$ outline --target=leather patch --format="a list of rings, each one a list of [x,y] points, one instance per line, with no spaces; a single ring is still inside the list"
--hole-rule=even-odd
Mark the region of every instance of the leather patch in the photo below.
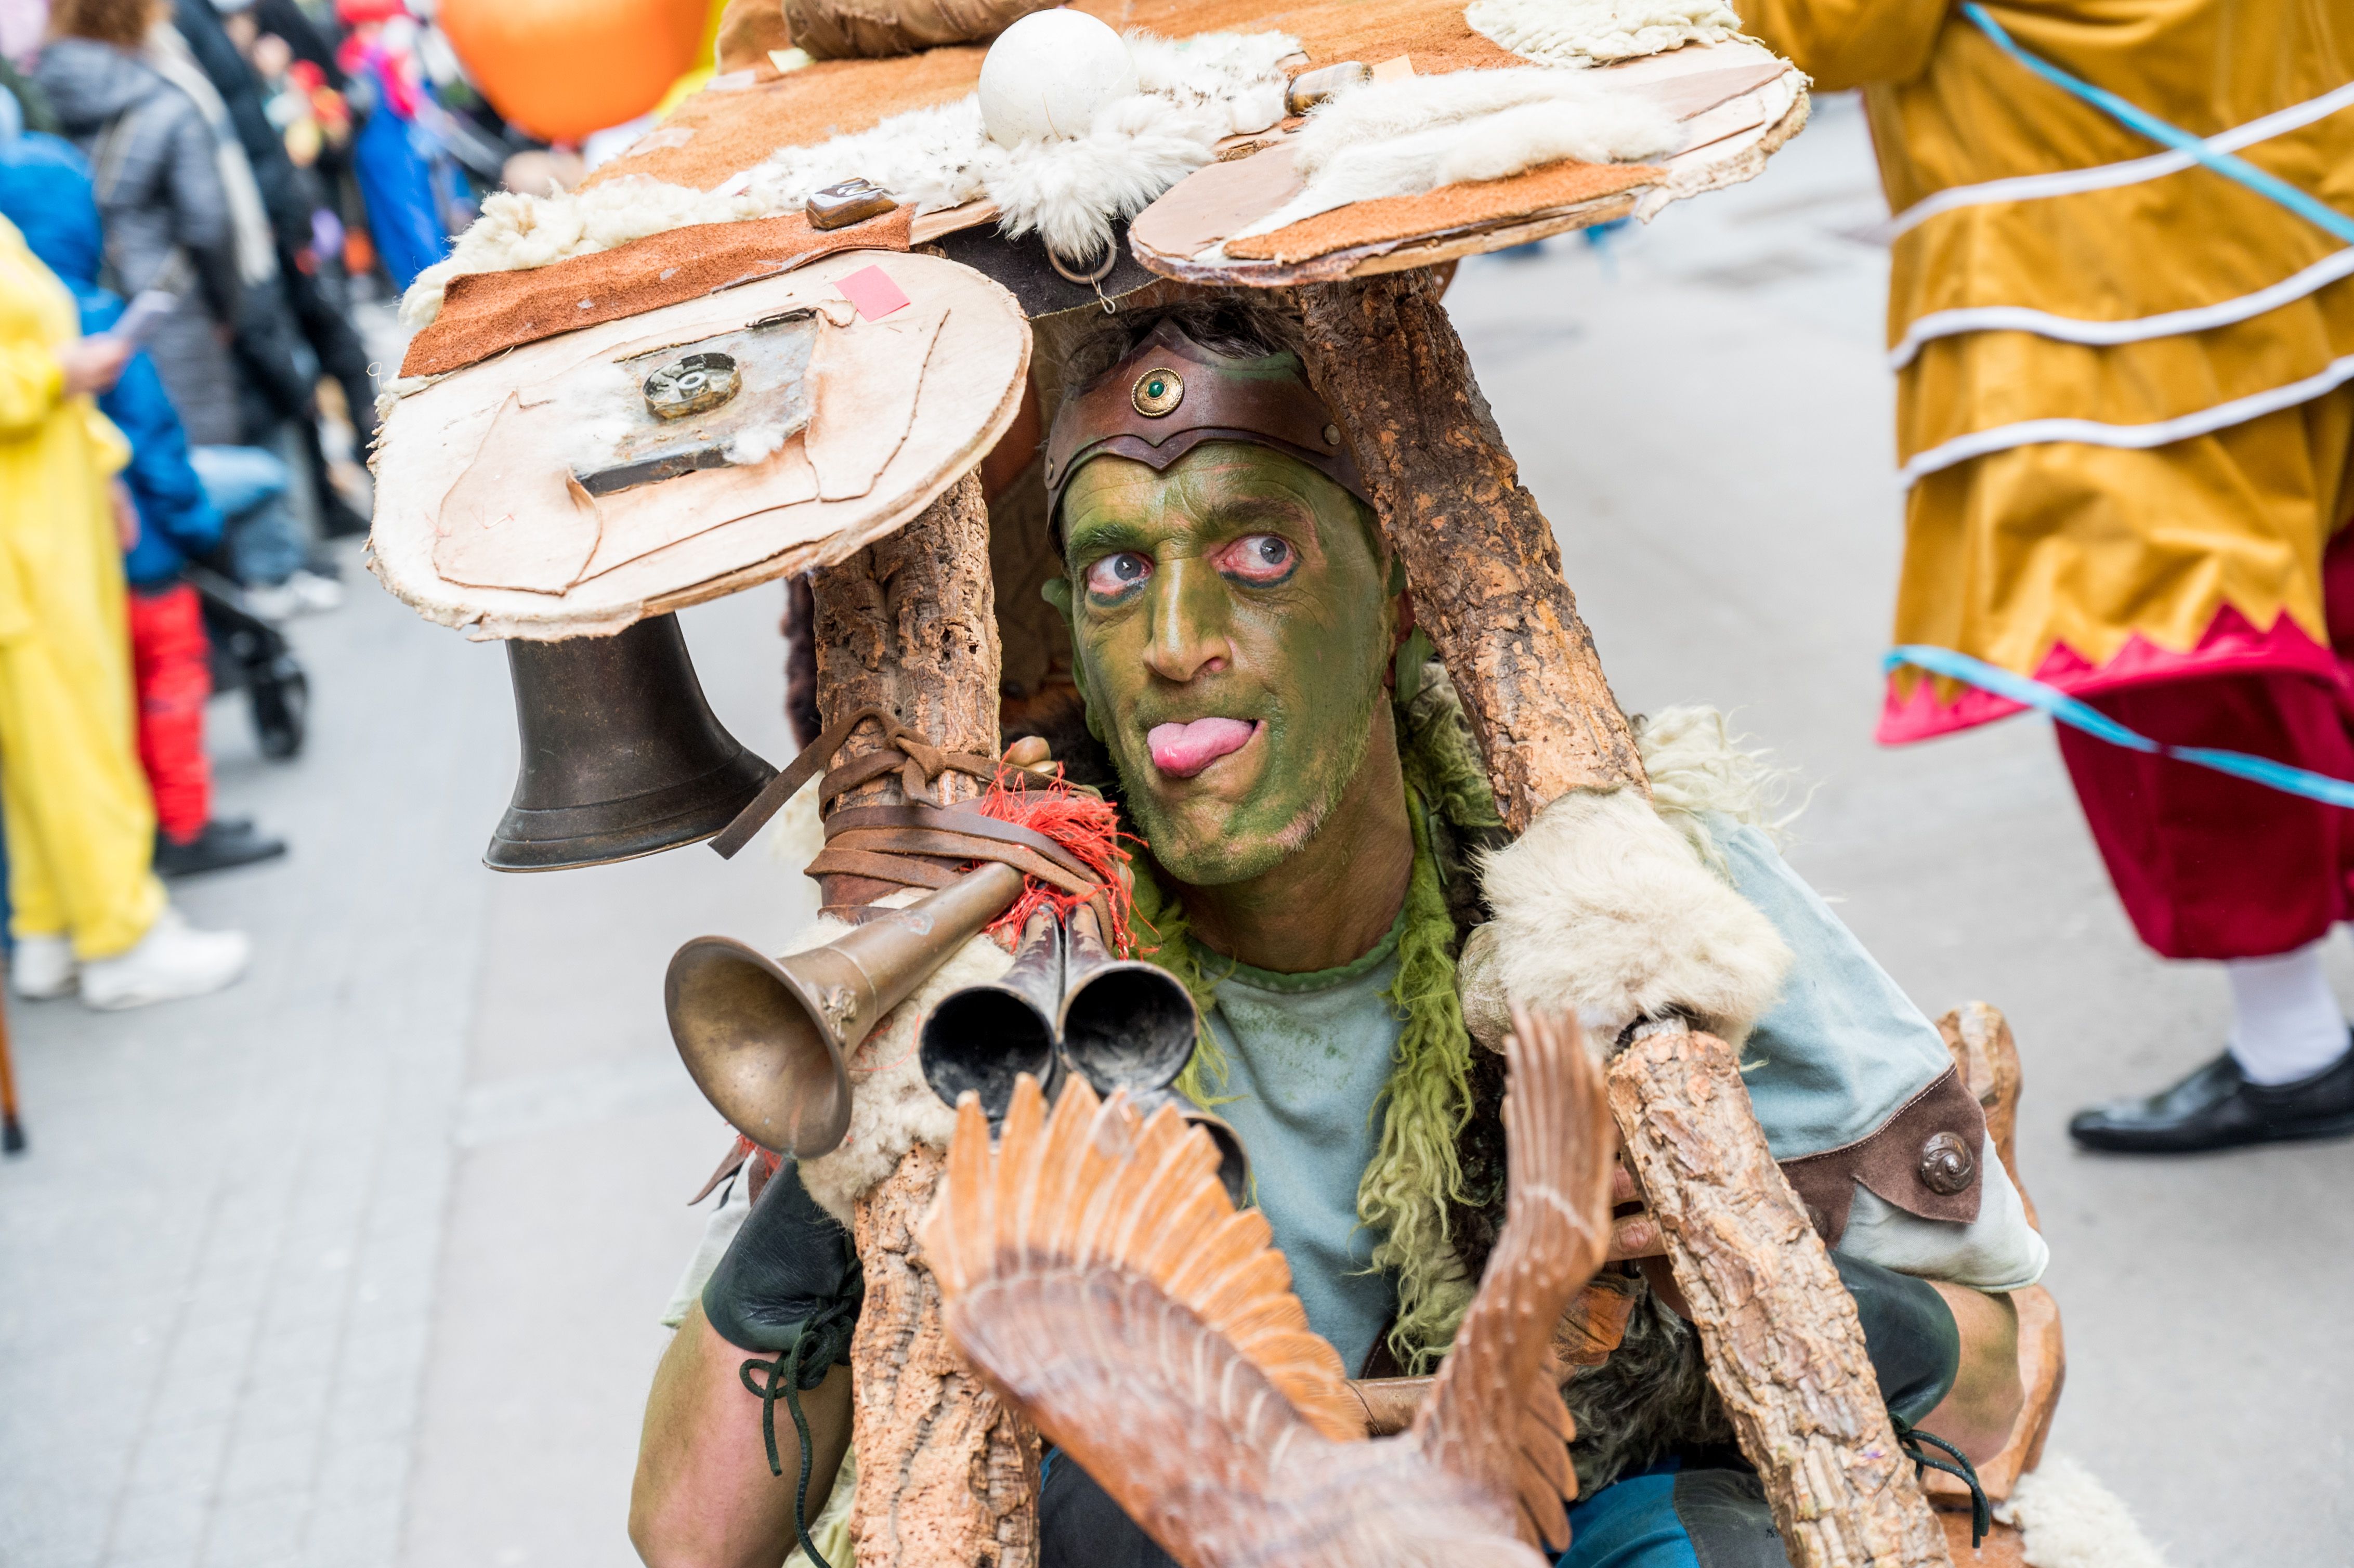
[[[1948,1068],[1867,1136],[1844,1146],[1778,1163],[1828,1245],[1836,1245],[1843,1233],[1858,1181],[1885,1202],[1918,1217],[1968,1224],[1979,1214],[1983,1164],[1988,1152],[1982,1110],[1954,1068]]]
[[[445,374],[521,344],[642,313],[798,268],[823,256],[845,249],[907,250],[914,208],[904,205],[886,215],[834,230],[816,230],[803,215],[670,229],[604,250],[569,257],[541,267],[461,275],[451,280],[437,319],[413,338],[400,369],[402,376]]]

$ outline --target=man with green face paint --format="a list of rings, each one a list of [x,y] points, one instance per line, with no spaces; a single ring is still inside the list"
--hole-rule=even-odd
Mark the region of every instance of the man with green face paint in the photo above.
[[[1442,673],[1408,654],[1411,612],[1371,503],[1333,421],[1290,355],[1237,311],[1213,311],[1117,325],[1078,360],[1047,444],[1045,480],[1066,570],[1044,590],[1068,621],[1088,730],[1107,752],[1121,802],[1144,842],[1137,900],[1163,962],[1195,990],[1206,1027],[1185,1086],[1231,1122],[1252,1160],[1255,1190],[1313,1326],[1367,1377],[1426,1372],[1447,1343],[1483,1259],[1502,1189],[1490,1134],[1499,1068],[1471,1044],[1457,987],[1465,931],[1484,913],[1466,853],[1502,842],[1482,774]],[[1643,1538],[1683,1543],[1612,1562],[1685,1562],[1703,1536],[1715,1563],[1783,1562],[1760,1491],[1700,1383],[1690,1329],[1649,1298],[1620,1356],[1569,1392],[1585,1432],[1569,1563],[1596,1563]],[[1895,1412],[1984,1455],[1999,1446],[2019,1396],[2009,1306],[1978,1289],[1914,1277],[1943,1272],[2012,1287],[2041,1272],[2041,1246],[2020,1221],[1996,1221],[1999,1240],[1960,1268],[1895,1271],[1862,1255],[1839,1255]],[[1755,832],[1728,819],[1719,823],[1734,883],[1837,991],[1850,1051],[1878,1059],[1865,1078],[1935,1078],[1944,1055],[1933,1032]],[[1049,1464],[1040,1515],[1044,1563],[1166,1562],[1088,1478],[1059,1457]],[[1887,1099],[1885,1085],[1831,1084],[1803,1102],[1815,1113]],[[1657,1229],[1638,1213],[1621,1224],[1614,1260],[1658,1253]],[[1786,1027],[1821,1039],[1840,1030],[1802,1006]],[[1947,1222],[1955,1234],[1926,1238],[1958,1257],[1975,1224]],[[1654,1406],[1625,1419],[1628,1392]]]
[[[1509,842],[1451,684],[1413,629],[1408,595],[1341,430],[1273,323],[1230,300],[1110,318],[1058,354],[1066,392],[1047,439],[1043,478],[1065,569],[1044,590],[1067,620],[1087,729],[1058,743],[1076,777],[1102,782],[1139,839],[1135,908],[1147,958],[1177,974],[1200,1003],[1204,1026],[1181,1088],[1232,1125],[1310,1323],[1364,1380],[1425,1375],[1445,1352],[1502,1222],[1500,996],[1581,1013],[1597,1043],[1672,1012],[1736,1044],[1762,1130],[1821,1232],[1855,1303],[1891,1414],[1983,1459],[2000,1448],[2020,1401],[2010,1291],[2034,1282],[2046,1255],[1935,1030],[1774,850],[1744,759],[1706,710],[1670,710],[1641,730],[1652,795],[1568,795]],[[850,1387],[832,1351],[857,1310],[860,1287],[836,1216],[817,1211],[790,1160],[757,1202],[726,1213],[681,1293],[685,1328],[656,1380],[633,1504],[633,1536],[651,1563],[769,1568],[792,1539],[791,1484],[771,1482],[734,1375],[744,1354],[819,1344],[804,1366],[820,1493],[843,1449]],[[1756,1477],[1741,1462],[1660,1258],[1661,1238],[1622,1172],[1611,1262],[1588,1292],[1615,1302],[1563,1392],[1579,1425],[1570,1568],[1774,1568],[1786,1562]],[[1049,1451],[1039,1502],[1041,1568],[1158,1567],[1172,1561],[1066,1457]],[[1394,1412],[1413,1393],[1393,1383],[1367,1402]],[[1035,738],[1008,751],[1016,763],[1043,759]],[[797,1446],[783,1432],[779,1465],[791,1477]]]

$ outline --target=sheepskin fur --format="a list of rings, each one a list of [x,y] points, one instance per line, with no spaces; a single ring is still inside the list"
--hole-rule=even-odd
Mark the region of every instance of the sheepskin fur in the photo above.
[[[925,1082],[917,1056],[920,1022],[950,992],[964,986],[997,980],[1011,967],[1012,956],[986,936],[976,936],[886,1017],[853,1054],[848,1067],[854,1103],[849,1129],[842,1144],[832,1153],[800,1163],[803,1185],[819,1204],[844,1224],[850,1224],[854,1200],[889,1175],[907,1150],[919,1141],[945,1150],[954,1131],[955,1116]],[[823,945],[850,929],[844,923],[822,916],[784,949],[793,953]],[[915,901],[920,895],[910,892],[883,901],[896,906]]]
[[[1117,222],[1131,217],[1185,175],[1214,160],[1215,143],[1227,135],[1267,129],[1281,117],[1286,79],[1278,63],[1300,51],[1297,38],[1278,32],[1209,34],[1176,41],[1133,30],[1125,36],[1139,73],[1140,92],[1103,107],[1084,136],[1001,148],[987,137],[976,96],[895,116],[866,131],[811,146],[784,148],[708,193],[634,175],[547,197],[502,192],[486,199],[481,217],[460,237],[448,259],[421,272],[402,302],[402,323],[419,331],[438,314],[449,279],[459,274],[535,267],[686,225],[753,219],[799,211],[816,189],[861,175],[926,213],[985,198],[997,203],[1003,230],[1016,237],[1037,231],[1057,251],[1076,262],[1101,255]]]
[[[1766,765],[1766,750],[1748,747],[1730,734],[1724,716],[1712,705],[1691,705],[1669,707],[1650,715],[1634,715],[1630,721],[1650,784],[1653,806],[1664,821],[1679,831],[1712,869],[1725,874],[1728,864],[1707,827],[1706,816],[1718,815],[1760,829],[1778,846],[1797,810],[1777,813],[1794,773]]]
[[[1736,1047],[1776,998],[1793,955],[1771,923],[1707,867],[1685,839],[1637,790],[1575,791],[1546,806],[1518,842],[1484,858],[1482,886],[1495,916],[1467,943],[1462,963],[1466,1020],[1481,1041],[1501,1041],[1503,998],[1576,1010],[1605,1045],[1636,1018],[1678,1008]]]
[[[1997,1517],[2022,1531],[2021,1554],[2031,1568],[2168,1568],[2164,1555],[2139,1529],[2122,1501],[2070,1457],[2047,1453],[2036,1469],[2018,1478],[2009,1499],[1995,1508]]]
[[[1739,17],[1719,0],[1471,0],[1464,14],[1469,26],[1505,48],[1541,64],[1562,67],[1586,67],[1672,49],[1691,42],[1713,43],[1738,36]]]
[[[1334,98],[1315,111],[1295,140],[1294,164],[1305,179],[1304,190],[1279,209],[1240,231],[1236,238],[1267,233],[1352,202],[1426,192],[1451,183],[1494,180],[1566,158],[1593,163],[1642,160],[1667,154],[1681,146],[1686,133],[1667,110],[1648,101],[1606,91],[1588,77],[1547,68],[1528,67],[1410,77],[1363,86]]]

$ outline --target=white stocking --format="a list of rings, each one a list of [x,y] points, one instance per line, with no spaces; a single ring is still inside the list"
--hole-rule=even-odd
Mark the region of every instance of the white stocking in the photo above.
[[[2274,957],[2231,960],[2226,965],[2235,1009],[2229,1046],[2248,1081],[2261,1085],[2282,1085],[2309,1077],[2345,1055],[2349,1046],[2349,1025],[2322,972],[2321,941]]]

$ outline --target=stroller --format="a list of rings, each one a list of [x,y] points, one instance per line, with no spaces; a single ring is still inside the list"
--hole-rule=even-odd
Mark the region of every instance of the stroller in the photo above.
[[[308,696],[307,677],[283,632],[245,609],[243,593],[228,577],[191,564],[186,573],[197,591],[211,651],[213,687],[218,693],[242,689],[247,694],[250,716],[261,754],[273,760],[288,760],[299,754],[305,741]]]

